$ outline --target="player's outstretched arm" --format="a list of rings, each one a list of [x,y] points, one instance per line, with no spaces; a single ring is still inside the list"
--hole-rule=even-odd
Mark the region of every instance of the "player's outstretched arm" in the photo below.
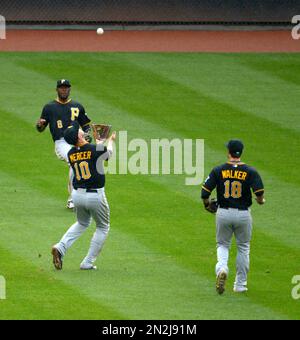
[[[110,159],[113,153],[113,143],[116,139],[116,133],[115,130],[109,138],[108,137],[107,149],[108,155],[108,159]]]
[[[102,158],[107,161],[108,160],[112,157],[113,153],[113,143],[116,139],[116,132],[114,131],[111,136],[107,139],[107,151],[100,157],[104,157]],[[105,141],[96,139],[96,144],[103,144],[104,142]]]

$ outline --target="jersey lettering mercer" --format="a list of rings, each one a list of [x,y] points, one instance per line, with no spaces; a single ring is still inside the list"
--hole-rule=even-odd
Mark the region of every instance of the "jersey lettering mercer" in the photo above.
[[[108,154],[106,146],[101,145],[97,147],[92,144],[86,144],[80,147],[74,147],[69,151],[68,155],[69,163],[73,170],[74,175],[73,184],[74,189],[82,188],[87,189],[94,189],[103,188],[105,185],[105,177],[103,167],[103,161],[108,160]]]
[[[217,198],[219,206],[223,208],[229,208],[246,209],[252,205],[252,195],[251,190],[258,196],[264,193],[264,186],[261,177],[255,169],[243,163],[233,163],[229,162],[214,168],[205,182],[202,188],[202,198],[208,198],[213,190],[217,187]]]
[[[83,127],[90,123],[90,119],[86,115],[84,107],[79,103],[70,99],[67,103],[62,103],[56,100],[54,100],[46,105],[43,109],[42,113],[41,118],[46,120],[46,126],[49,124],[51,134],[54,141],[58,140],[63,138],[63,133],[66,128],[71,125],[73,121],[77,120],[81,127]]]

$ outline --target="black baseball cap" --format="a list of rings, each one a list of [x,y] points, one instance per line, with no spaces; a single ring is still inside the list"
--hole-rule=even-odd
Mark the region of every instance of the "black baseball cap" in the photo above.
[[[57,81],[57,88],[64,86],[69,87],[71,87],[70,81],[66,79],[61,79]]]
[[[78,141],[78,139],[79,123],[76,121],[74,121],[71,126],[68,127],[64,132],[64,138],[67,143],[71,145],[76,145]]]
[[[226,144],[226,148],[227,146],[229,152],[233,157],[240,158],[243,152],[244,146],[242,141],[240,140],[231,140]]]

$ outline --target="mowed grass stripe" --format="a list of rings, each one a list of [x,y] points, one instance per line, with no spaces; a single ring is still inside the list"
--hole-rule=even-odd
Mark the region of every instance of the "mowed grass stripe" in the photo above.
[[[241,64],[245,64],[247,67],[251,67],[254,70],[267,74],[294,85],[294,90],[293,88],[292,93],[297,93],[299,90],[299,73],[294,71],[300,67],[300,59],[298,53],[284,53],[284,55],[275,53],[268,54],[261,54],[258,58],[254,58],[249,54],[244,55],[240,54],[238,57]],[[289,105],[289,103],[286,104]]]
[[[84,287],[81,289],[75,289],[64,283],[43,266],[28,261],[18,249],[18,243],[13,244],[16,251],[11,252],[6,249],[7,245],[1,235],[0,258],[1,262],[0,274],[6,278],[6,300],[0,300],[0,320],[6,320],[13,319],[22,320],[69,319],[123,319],[125,316],[118,313],[94,300],[89,299],[84,292]],[[11,243],[8,248],[13,248]]]
[[[211,98],[235,108],[268,120],[273,124],[275,123],[284,128],[300,132],[299,108],[297,102],[297,94],[300,90],[299,85],[300,78],[297,70],[300,64],[299,54],[233,54],[196,54],[192,53],[171,55],[161,54],[152,54],[151,56],[144,54],[123,54],[117,57],[124,61],[166,77],[171,80],[201,93]]]
[[[28,53],[18,54],[2,53],[0,56],[4,70],[10,65],[26,67],[38,75],[37,71],[44,71],[46,62],[51,68],[50,75],[53,81],[64,73],[66,56],[71,60],[73,64],[81,68],[84,64],[81,59],[89,60],[88,67],[92,67],[95,62],[98,72],[93,75],[98,77],[97,88],[102,88],[103,77],[109,77],[111,73],[105,74],[103,70],[108,62],[112,65],[129,63],[137,67],[141,67],[157,74],[166,76],[171,80],[195,90],[201,89],[201,93],[223,102],[238,109],[262,116],[269,119],[272,123],[276,122],[286,128],[300,131],[300,121],[298,113],[297,96],[290,95],[299,91],[295,85],[299,85],[299,74],[295,72],[300,62],[297,54],[222,54],[174,53],[170,54],[158,53],[151,54],[135,53],[93,53],[84,54],[78,53],[60,53],[50,54],[38,53],[32,54]],[[53,90],[53,86],[46,81],[40,91]],[[16,87],[23,81],[19,79]],[[36,86],[34,82],[27,86]],[[30,58],[34,63],[27,63]],[[284,100],[289,95],[289,101]],[[25,83],[27,77],[23,77]],[[281,111],[285,111],[284,116]],[[79,82],[85,83],[85,80]]]
[[[93,227],[76,243],[65,258],[63,272],[54,272],[48,250],[57,233],[61,234],[63,227],[57,227],[57,220],[62,222],[71,219],[67,211],[65,217],[60,217],[57,213],[51,197],[46,198],[44,194],[40,195],[34,189],[29,193],[21,182],[2,174],[1,178],[6,182],[5,189],[13,186],[17,189],[20,200],[16,202],[16,212],[12,212],[6,225],[2,229],[1,245],[35,267],[34,272],[46,274],[56,281],[60,281],[70,287],[71,293],[65,292],[65,300],[69,299],[69,294],[78,296],[77,289],[83,295],[88,297],[85,302],[86,306],[91,301],[100,302],[99,311],[96,304],[92,309],[98,318],[103,304],[109,308],[117,310],[127,318],[140,319],[148,318],[153,319],[201,319],[206,318],[210,319],[219,318],[233,319],[244,318],[285,318],[284,314],[275,312],[252,302],[250,298],[241,296],[234,297],[229,289],[227,296],[220,299],[216,294],[213,288],[213,281],[207,279],[197,272],[176,264],[178,261],[175,256],[167,256],[159,251],[155,246],[151,249],[142,245],[140,239],[148,237],[147,233],[137,230],[134,236],[128,234],[127,230],[120,231],[125,219],[121,218],[113,222],[113,229],[98,264],[100,270],[96,272],[81,272],[78,266],[87,249],[88,240],[91,236]],[[35,221],[35,212],[38,208],[38,204],[48,206],[51,217],[46,216]],[[15,237],[12,232],[17,213],[23,222]],[[29,298],[35,299],[34,290],[28,290]],[[224,311],[229,305],[233,308],[224,315]],[[33,217],[26,214],[26,208],[31,210]],[[49,223],[49,219],[56,215],[55,222]],[[8,202],[1,205],[7,210]],[[25,212],[18,213],[22,205]],[[27,197],[31,194],[33,198],[29,201]],[[135,220],[136,227],[141,220]],[[171,238],[169,246],[173,246]],[[130,217],[126,223],[131,223]],[[8,276],[8,282],[13,279]],[[218,303],[219,309],[215,309]]]

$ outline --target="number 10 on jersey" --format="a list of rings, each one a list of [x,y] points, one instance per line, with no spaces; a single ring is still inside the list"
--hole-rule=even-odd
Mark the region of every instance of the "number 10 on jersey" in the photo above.
[[[79,181],[83,179],[86,180],[87,180],[92,177],[90,172],[89,165],[86,161],[82,161],[84,162],[80,162],[78,166],[78,163],[74,163],[74,167],[76,175],[76,179]]]

